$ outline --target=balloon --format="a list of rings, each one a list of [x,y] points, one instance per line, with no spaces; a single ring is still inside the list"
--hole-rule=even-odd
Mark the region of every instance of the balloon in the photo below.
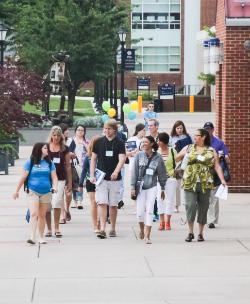
[[[108,116],[112,118],[113,117],[116,115],[116,110],[114,108],[110,108],[107,113],[108,113]]]
[[[130,104],[124,104],[123,107],[123,112],[126,114],[128,114],[131,110]]]
[[[129,112],[128,114],[128,118],[129,120],[133,120],[136,119],[136,113],[134,112]]]
[[[110,108],[110,104],[109,101],[103,101],[102,105],[102,109],[107,112]]]
[[[133,111],[137,111],[138,109],[138,103],[139,102],[135,101],[131,103],[131,108]]]
[[[103,114],[101,117],[103,123],[105,123],[108,119],[109,121],[109,116],[107,114]]]

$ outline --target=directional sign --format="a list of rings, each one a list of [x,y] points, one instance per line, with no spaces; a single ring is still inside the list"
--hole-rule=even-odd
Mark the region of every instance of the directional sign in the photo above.
[[[138,89],[141,90],[146,90],[150,88],[150,78],[138,78],[137,83]]]
[[[161,85],[158,87],[159,93],[159,98],[162,99],[173,99],[175,94],[175,86],[170,84],[163,84],[165,85]]]

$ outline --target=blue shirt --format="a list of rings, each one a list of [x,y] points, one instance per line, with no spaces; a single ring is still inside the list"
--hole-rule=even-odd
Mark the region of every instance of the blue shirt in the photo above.
[[[215,150],[218,154],[219,151],[223,151],[223,152],[225,156],[227,155],[228,157],[228,150],[223,141],[220,139],[214,136],[212,136],[211,139],[211,145]]]
[[[50,169],[50,164],[46,161],[45,160],[41,160],[39,165],[33,165],[28,179],[28,188],[31,190],[40,194],[45,194],[49,192],[50,192],[51,186],[51,172],[55,170],[55,166],[53,162],[51,162],[51,167]],[[24,165],[23,167],[25,171],[30,172],[31,160],[27,160]]]

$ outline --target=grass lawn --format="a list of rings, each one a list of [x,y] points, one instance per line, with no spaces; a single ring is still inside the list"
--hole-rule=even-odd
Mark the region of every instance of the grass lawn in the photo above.
[[[96,114],[93,109],[92,106],[91,101],[87,100],[80,100],[76,98],[76,99],[74,111],[75,112],[80,115],[73,115],[76,116],[95,116]],[[44,112],[41,111],[41,108],[37,109],[35,106],[31,105],[28,103],[26,103],[23,108],[25,112],[34,113],[40,115],[44,115]],[[51,97],[50,100],[50,107],[49,105],[50,111],[58,111],[59,109],[60,102],[58,97]],[[67,110],[68,104],[67,100],[65,103],[65,110]]]

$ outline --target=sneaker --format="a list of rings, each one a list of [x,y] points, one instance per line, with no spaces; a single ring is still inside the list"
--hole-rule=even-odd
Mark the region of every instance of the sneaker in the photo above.
[[[109,237],[116,237],[117,235],[116,236],[116,231],[112,230],[109,232]]]
[[[124,206],[124,202],[122,201],[123,200],[119,201],[117,208],[120,209]]]
[[[159,219],[159,215],[157,213],[155,216],[154,214],[153,221],[153,222],[157,222]]]
[[[201,242],[205,241],[203,235],[201,234],[199,234],[197,238],[198,243],[199,242]]]
[[[71,208],[77,208],[77,202],[74,201],[71,206]]]
[[[104,231],[99,231],[101,232],[97,233],[97,237],[101,239],[105,239],[107,236],[106,237],[106,232]]]
[[[46,244],[47,243],[45,239],[41,238],[40,240],[39,238],[39,244]]]
[[[29,239],[28,238],[27,243],[31,245],[35,245],[37,243],[31,239]]]
[[[77,207],[80,211],[81,209],[82,211],[83,207],[82,203],[78,202]]]
[[[215,228],[215,224],[213,223],[209,223],[208,226],[208,228],[213,229]]]
[[[186,239],[184,240],[187,242],[192,242],[192,241],[194,238],[194,234],[193,233],[189,233]]]
[[[169,222],[168,224],[166,221],[165,226],[165,230],[171,230],[171,226]]]
[[[148,244],[152,244],[152,242],[149,238],[145,238],[145,243]]]

